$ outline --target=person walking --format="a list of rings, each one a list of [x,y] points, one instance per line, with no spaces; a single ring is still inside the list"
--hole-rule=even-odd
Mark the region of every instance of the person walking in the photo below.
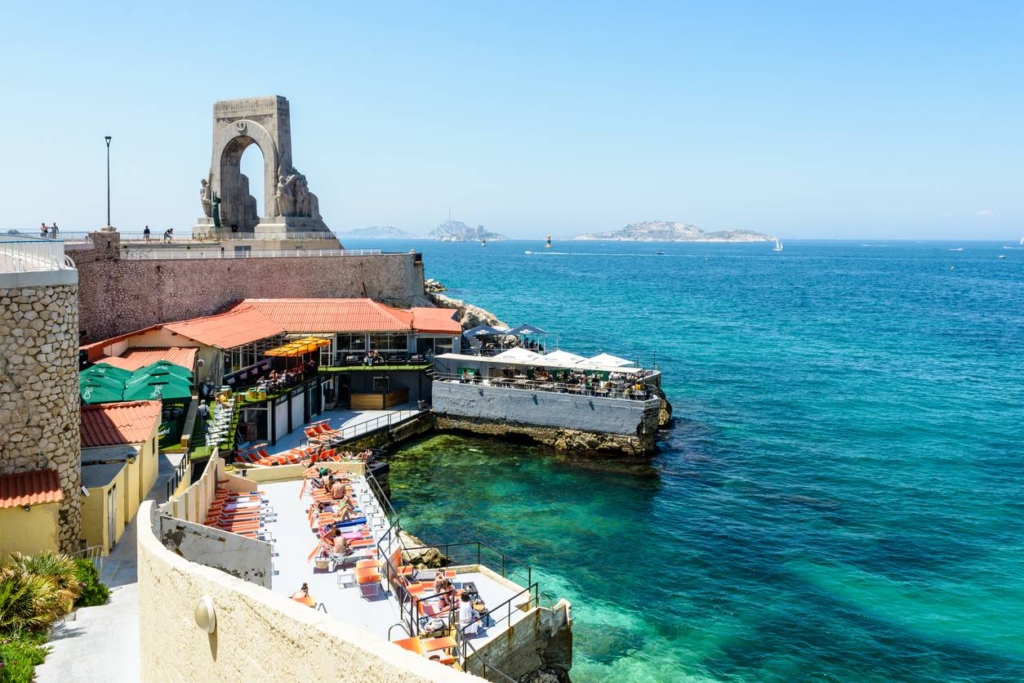
[[[209,407],[205,400],[201,400],[200,404],[197,409],[197,413],[200,418],[201,422],[201,429],[205,430],[206,426],[209,416]]]
[[[144,241],[148,243],[149,242],[150,242],[151,237],[151,233],[150,229],[148,225],[146,225],[143,232]]]

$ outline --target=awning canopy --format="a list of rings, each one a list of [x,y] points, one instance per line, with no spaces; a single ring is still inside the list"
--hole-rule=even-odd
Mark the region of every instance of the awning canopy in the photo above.
[[[80,378],[106,378],[123,383],[132,377],[132,372],[124,369],[104,364],[94,365],[80,372]]]
[[[80,379],[80,396],[83,403],[90,404],[118,402],[122,400],[123,391],[124,387],[123,383],[116,382],[112,383],[91,381],[87,379],[83,380]]]
[[[143,376],[158,377],[170,375],[183,380],[190,382],[193,378],[192,372],[182,366],[166,361],[159,361],[139,369],[132,373],[131,381]]]
[[[123,400],[127,401],[140,400],[170,400],[191,398],[191,388],[190,383],[167,374],[164,378],[143,378],[126,384],[123,393]]]
[[[525,324],[520,324],[508,330],[506,334],[517,335],[546,335],[550,334],[538,326]]]
[[[265,352],[265,356],[282,357],[296,357],[314,352],[320,348],[331,344],[330,340],[318,337],[304,337],[304,338],[290,342],[281,346],[271,349]]]

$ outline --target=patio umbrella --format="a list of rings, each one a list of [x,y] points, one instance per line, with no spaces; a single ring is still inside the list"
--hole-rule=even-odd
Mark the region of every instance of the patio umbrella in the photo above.
[[[635,365],[634,362],[605,353],[601,353],[579,364],[582,366],[593,367],[622,367]]]
[[[137,375],[141,372],[154,373],[160,371],[168,372],[189,380],[193,379],[193,373],[187,368],[165,360],[160,360],[136,370],[132,375]]]
[[[516,335],[547,335],[548,333],[538,326],[525,324],[521,324],[512,328],[507,331],[507,334]]]
[[[586,360],[585,357],[562,350],[557,350],[544,355],[544,362],[567,366],[576,364]]]
[[[83,403],[88,404],[118,402],[122,401],[124,384],[109,379],[97,378],[92,380],[87,379],[83,380],[80,379],[80,396]]]
[[[503,361],[517,363],[542,363],[545,357],[537,353],[521,348],[518,347],[509,349],[492,357],[493,361]]]
[[[131,383],[124,388],[123,400],[127,401],[136,400],[171,400],[191,398],[191,389],[190,385],[179,380],[168,377],[166,381],[154,380],[149,382]]]
[[[487,325],[480,325],[463,332],[463,336],[470,337],[494,335],[509,334],[510,331],[502,328],[498,328]]]
[[[103,363],[91,366],[80,372],[80,378],[92,378],[96,377],[103,378],[110,378],[122,383],[128,380],[132,375],[131,371],[127,370]]]

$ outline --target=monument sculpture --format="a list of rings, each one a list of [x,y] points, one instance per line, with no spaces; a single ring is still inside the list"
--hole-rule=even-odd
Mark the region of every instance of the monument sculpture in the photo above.
[[[253,237],[286,238],[296,233],[319,232],[331,233],[320,216],[318,199],[309,189],[308,180],[292,164],[289,103],[283,96],[264,97],[219,101],[214,104],[213,125],[213,151],[211,169],[207,178],[201,180],[200,197],[203,214],[193,229],[194,233],[217,237],[223,232],[250,233]],[[264,216],[258,216],[256,198],[250,194],[250,180],[240,170],[241,154],[254,143],[263,154],[263,196]]]

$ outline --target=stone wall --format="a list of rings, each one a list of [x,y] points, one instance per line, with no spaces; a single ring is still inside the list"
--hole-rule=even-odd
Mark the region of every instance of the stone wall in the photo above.
[[[64,498],[59,507],[60,546],[63,551],[78,550],[81,544],[81,509],[80,421],[78,389],[78,328],[76,275],[74,270],[0,275],[0,475],[47,468],[58,470]]]
[[[256,251],[251,258],[122,260],[118,233],[92,233],[94,248],[74,251],[79,273],[79,325],[83,334],[81,344],[96,341],[157,324],[212,314],[243,298],[323,298],[368,297],[394,306],[429,305],[423,291],[423,267],[419,255],[410,253],[359,256],[259,257]]]
[[[461,430],[496,436],[515,434],[522,435],[562,450],[622,451],[631,455],[653,451],[660,404],[658,400],[634,401],[500,387],[435,380],[432,389],[433,410],[437,415],[436,426],[443,430]]]

